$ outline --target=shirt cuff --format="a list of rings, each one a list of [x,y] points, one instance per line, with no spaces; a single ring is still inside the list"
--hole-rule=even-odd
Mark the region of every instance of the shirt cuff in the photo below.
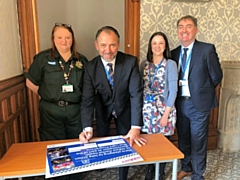
[[[141,126],[136,126],[132,125],[131,128],[134,129],[141,129]]]
[[[88,132],[93,132],[93,128],[91,127],[87,127],[83,129],[83,131]]]

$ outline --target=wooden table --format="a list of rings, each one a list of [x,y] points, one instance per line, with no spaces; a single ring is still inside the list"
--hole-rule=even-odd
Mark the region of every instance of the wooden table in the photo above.
[[[76,139],[72,140],[45,141],[24,143],[19,143],[13,144],[4,156],[0,161],[0,180],[4,179],[13,178],[17,178],[21,179],[22,177],[37,176],[45,174],[46,160],[46,151],[47,145],[54,144],[76,141]],[[133,147],[142,157],[145,161],[129,164],[127,166],[131,166],[147,164],[155,164],[155,180],[159,179],[158,175],[159,173],[159,162],[172,162],[172,180],[176,180],[177,172],[177,160],[183,158],[184,156],[174,145],[161,134],[150,134],[152,135],[145,134],[141,135],[147,140],[147,145],[140,147],[135,144],[134,143]]]

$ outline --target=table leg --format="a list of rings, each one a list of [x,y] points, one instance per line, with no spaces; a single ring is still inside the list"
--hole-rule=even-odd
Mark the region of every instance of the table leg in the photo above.
[[[172,172],[172,180],[176,180],[177,178],[177,164],[178,160],[176,159],[174,159],[172,165],[173,163]]]
[[[156,163],[155,166],[155,180],[159,180],[159,163]]]

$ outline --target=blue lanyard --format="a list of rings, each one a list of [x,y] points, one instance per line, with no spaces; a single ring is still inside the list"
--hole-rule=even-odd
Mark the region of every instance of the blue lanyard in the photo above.
[[[113,88],[114,83],[113,80],[113,77],[112,79],[109,73],[109,72],[105,66],[104,67],[105,71],[107,76],[107,78],[109,81],[109,82]]]
[[[185,77],[185,72],[188,66],[189,66],[190,60],[192,53],[192,49],[190,52],[189,56],[188,56],[184,67],[183,68],[182,61],[182,57],[183,59],[182,54],[182,50],[181,48],[180,55],[180,66]]]
[[[153,77],[151,82],[150,72],[150,68],[149,70],[148,77],[149,75],[150,87],[150,91],[152,91],[154,82],[154,80],[158,71],[161,66],[162,63],[164,59],[164,56],[162,59],[155,70],[154,77]]]

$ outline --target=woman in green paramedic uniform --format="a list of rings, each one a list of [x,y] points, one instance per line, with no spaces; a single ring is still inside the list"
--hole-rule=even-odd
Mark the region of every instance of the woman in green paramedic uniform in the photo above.
[[[40,116],[40,124],[39,131],[41,140],[50,140],[67,139],[78,138],[79,133],[82,131],[80,115],[80,107],[83,81],[84,65],[87,61],[86,57],[76,51],[76,44],[74,34],[71,25],[59,23],[56,23],[52,31],[51,39],[52,47],[39,53],[35,56],[33,61],[26,76],[26,86],[32,90],[40,96],[40,102],[39,106]]]

